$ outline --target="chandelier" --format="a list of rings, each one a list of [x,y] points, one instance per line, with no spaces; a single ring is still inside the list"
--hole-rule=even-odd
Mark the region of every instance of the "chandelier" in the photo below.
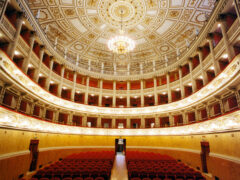
[[[124,31],[122,27],[122,21],[123,9],[120,10],[121,18],[121,24],[120,35],[114,37],[108,41],[108,48],[115,53],[120,54],[124,54],[131,51],[135,48],[135,42],[131,39],[126,36],[124,36]]]

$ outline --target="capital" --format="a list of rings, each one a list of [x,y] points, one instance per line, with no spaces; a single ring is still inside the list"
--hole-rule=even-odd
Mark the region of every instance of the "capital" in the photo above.
[[[201,53],[203,49],[202,47],[198,47],[197,50],[197,52]]]
[[[208,33],[207,38],[207,40],[212,40],[213,38],[213,33]]]

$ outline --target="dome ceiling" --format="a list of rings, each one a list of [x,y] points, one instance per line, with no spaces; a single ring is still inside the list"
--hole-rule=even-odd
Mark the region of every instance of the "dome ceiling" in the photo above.
[[[45,30],[48,38],[53,44],[57,42],[57,48],[63,52],[67,52],[67,56],[76,59],[77,53],[83,59],[89,59],[98,63],[103,61],[106,62],[134,62],[164,59],[165,55],[168,57],[175,56],[178,48],[180,52],[187,48],[187,44],[194,40],[196,35],[196,31],[200,31],[201,28],[214,7],[215,0],[54,0],[29,0],[29,6],[35,16],[39,9],[39,22],[43,30]],[[134,51],[130,53],[122,55],[116,55],[109,51],[107,47],[107,41],[112,37],[119,34],[121,20],[120,9],[123,10],[122,20],[126,35],[133,39],[136,43],[136,47]]]

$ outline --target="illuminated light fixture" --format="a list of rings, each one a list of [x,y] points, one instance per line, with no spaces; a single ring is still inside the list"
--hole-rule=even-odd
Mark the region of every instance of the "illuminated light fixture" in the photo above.
[[[20,55],[20,52],[18,51],[14,51],[15,56],[16,55]]]
[[[225,59],[227,59],[228,58],[228,54],[224,54],[222,57]]]
[[[176,91],[180,91],[180,88],[177,88]]]
[[[39,76],[40,77],[44,76],[40,73]]]
[[[121,15],[121,24],[120,35],[114,37],[108,41],[108,46],[109,50],[113,51],[115,53],[119,54],[123,54],[127,53],[131,51],[135,48],[135,42],[133,40],[126,36],[124,36],[124,31],[122,27],[123,26],[122,21],[122,17],[124,12],[122,8],[120,11]]]
[[[138,96],[134,96],[135,99],[139,97]]]
[[[148,95],[148,97],[152,97],[154,95],[149,94],[151,95]]]
[[[164,95],[166,95],[166,92],[161,93]]]
[[[188,83],[189,86],[192,86],[192,83]]]
[[[63,87],[64,90],[68,88],[64,87]]]
[[[21,22],[24,24],[25,24],[25,21]]]
[[[124,97],[120,96],[120,100],[121,99]]]
[[[105,98],[109,98],[109,96],[105,96]]]
[[[204,79],[203,78],[202,74],[201,76],[199,76],[200,79]]]
[[[218,27],[221,27],[221,24],[219,22]]]
[[[91,96],[96,96],[93,94],[91,94]]]
[[[214,70],[214,66],[212,66],[208,69],[213,70]]]
[[[0,33],[0,37],[4,36],[2,35],[4,34]]]
[[[76,91],[76,93],[80,93],[80,91]]]
[[[50,81],[50,84],[53,84],[54,82],[55,81]]]
[[[31,64],[28,65],[29,69],[30,68],[34,66]]]

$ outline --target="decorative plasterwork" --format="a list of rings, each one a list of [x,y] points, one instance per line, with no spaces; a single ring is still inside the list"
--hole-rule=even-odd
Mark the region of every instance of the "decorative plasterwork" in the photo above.
[[[99,114],[111,116],[133,116],[137,114],[140,115],[150,115],[170,112],[179,111],[188,107],[195,106],[200,103],[207,100],[212,97],[238,79],[240,75],[239,71],[240,69],[240,55],[236,56],[228,66],[216,77],[209,83],[201,89],[190,96],[179,101],[167,104],[155,106],[148,107],[130,108],[112,108],[93,106],[75,103],[70,101],[68,101],[53,95],[40,87],[40,86],[27,77],[23,72],[19,70],[17,66],[1,51],[0,52],[1,57],[0,62],[1,67],[7,74],[6,76],[11,78],[14,82],[14,84],[17,84],[23,89],[29,93],[40,99],[40,100],[52,105],[73,111],[91,114]]]
[[[104,73],[108,74],[107,69],[113,67],[112,63],[116,61],[118,69],[120,75],[127,75],[127,62],[135,62],[138,64],[131,66],[131,71],[139,72],[139,62],[164,61],[166,54],[170,60],[175,60],[177,49],[181,52],[187,47],[187,44],[192,42],[196,35],[196,28],[199,32],[203,26],[207,16],[209,16],[214,6],[215,0],[164,0],[160,1],[154,0],[128,0],[122,1],[106,0],[82,0],[78,1],[74,0],[70,1],[61,0],[51,1],[43,1],[45,0],[34,1],[30,0],[28,4],[35,16],[40,9],[39,22],[42,30],[46,30],[46,35],[50,41],[54,44],[57,36],[57,49],[63,53],[67,48],[67,56],[76,60],[76,54],[80,55],[82,66],[87,68],[88,60],[95,61],[96,66],[91,69],[93,71],[97,68],[99,69],[104,62]],[[127,55],[115,55],[108,51],[106,43],[108,39],[116,35],[118,32],[120,22],[119,11],[121,7],[124,9],[124,27],[128,35],[137,42],[137,46],[135,51]],[[153,68],[149,69],[151,72]]]
[[[11,111],[4,108],[0,107],[0,127],[33,131],[51,133],[67,134],[88,135],[95,135],[118,136],[146,136],[163,135],[161,136],[168,135],[190,135],[199,134],[214,133],[240,130],[240,110],[227,115],[219,117],[215,119],[199,123],[188,125],[175,127],[165,128],[140,129],[117,129],[95,128],[91,128],[61,125],[40,120]]]

